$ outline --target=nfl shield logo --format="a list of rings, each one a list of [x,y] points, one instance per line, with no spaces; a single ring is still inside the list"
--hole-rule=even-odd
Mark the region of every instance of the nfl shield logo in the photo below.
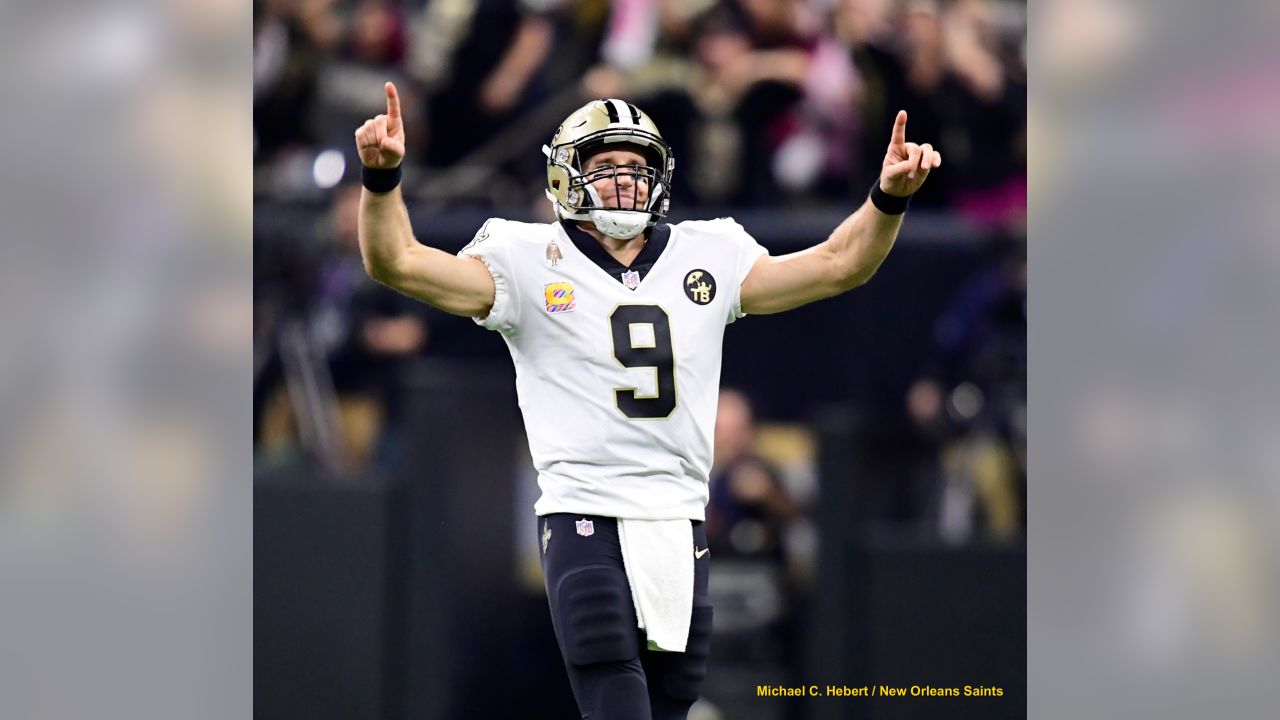
[[[621,276],[624,285],[629,289],[634,290],[638,285],[640,281],[640,276],[638,272],[634,271],[624,271]]]
[[[593,521],[584,519],[575,522],[577,534],[586,537],[590,536],[594,534],[594,528]]]

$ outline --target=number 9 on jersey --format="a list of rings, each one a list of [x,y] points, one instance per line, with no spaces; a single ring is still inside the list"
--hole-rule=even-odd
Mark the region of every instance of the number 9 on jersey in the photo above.
[[[661,307],[654,305],[619,305],[610,316],[610,321],[614,358],[625,368],[652,368],[655,374],[656,395],[639,395],[636,387],[614,388],[615,404],[623,414],[632,419],[663,419],[669,417],[677,405],[674,358],[669,317]]]

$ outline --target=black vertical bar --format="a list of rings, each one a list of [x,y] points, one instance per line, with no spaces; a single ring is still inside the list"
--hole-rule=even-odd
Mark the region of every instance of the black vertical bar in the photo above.
[[[808,667],[804,676],[815,682],[840,682],[859,685],[860,679],[850,674],[849,659],[850,626],[855,620],[850,617],[849,594],[849,534],[850,480],[854,472],[854,416],[843,407],[832,407],[819,414],[814,426],[818,428],[818,476],[820,501],[817,512],[818,536],[818,577],[814,579],[812,613],[809,617]],[[861,703],[813,702],[805,704],[811,720],[846,719]]]

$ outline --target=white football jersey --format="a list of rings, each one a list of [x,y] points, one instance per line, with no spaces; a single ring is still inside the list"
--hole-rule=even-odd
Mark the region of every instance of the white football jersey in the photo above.
[[[568,223],[533,224],[490,219],[459,254],[480,256],[493,274],[497,294],[490,314],[476,323],[502,334],[512,355],[517,377],[518,398],[542,494],[534,509],[538,515],[563,512],[635,519],[704,519],[721,367],[724,326],[742,316],[739,287],[756,260],[768,252],[731,218],[656,226],[631,268],[620,266],[591,236]]]

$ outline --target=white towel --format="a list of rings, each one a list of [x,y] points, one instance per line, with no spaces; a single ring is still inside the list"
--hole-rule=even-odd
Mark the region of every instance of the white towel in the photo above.
[[[649,649],[673,652],[685,652],[692,613],[694,582],[694,546],[691,520],[638,520],[618,519],[619,541],[640,629],[646,632]]]

